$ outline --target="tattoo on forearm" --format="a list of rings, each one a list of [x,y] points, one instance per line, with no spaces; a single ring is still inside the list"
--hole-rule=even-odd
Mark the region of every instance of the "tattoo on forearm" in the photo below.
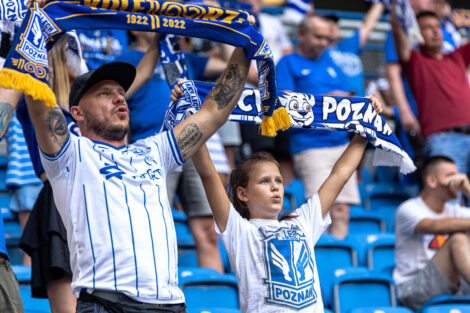
[[[196,123],[190,123],[184,127],[176,139],[178,147],[183,158],[186,160],[189,154],[196,145],[201,139],[203,134],[199,129]]]
[[[68,130],[66,121],[64,115],[58,107],[56,107],[48,111],[47,122],[48,129],[52,138],[56,144],[62,147],[66,140],[68,135]]]
[[[0,102],[0,137],[3,137],[9,123],[9,121],[13,113],[13,107],[10,103]]]
[[[230,102],[234,100],[234,97],[239,90],[243,83],[243,79],[241,75],[237,64],[233,64],[228,67],[219,81],[213,89],[210,96],[218,105],[218,110],[224,109]]]

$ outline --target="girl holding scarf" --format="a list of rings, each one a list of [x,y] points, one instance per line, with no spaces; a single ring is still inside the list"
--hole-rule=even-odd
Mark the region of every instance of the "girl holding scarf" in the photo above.
[[[331,221],[328,210],[345,184],[359,164],[368,141],[359,135],[355,135],[348,147],[337,162],[331,173],[317,193],[304,204],[279,221],[279,215],[282,210],[284,192],[282,178],[277,161],[269,154],[265,152],[256,153],[244,160],[232,173],[230,179],[230,200],[214,167],[206,148],[202,147],[193,158],[194,163],[202,180],[216,223],[216,230],[220,235],[239,283],[239,294],[241,309],[243,313],[254,312],[323,312],[323,305],[320,292],[320,287],[314,254],[314,245]],[[373,105],[378,113],[382,112],[381,104],[372,96]],[[172,92],[172,101],[182,95],[178,86]]]

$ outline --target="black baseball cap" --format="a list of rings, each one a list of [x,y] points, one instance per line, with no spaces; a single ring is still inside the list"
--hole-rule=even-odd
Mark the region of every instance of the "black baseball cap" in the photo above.
[[[88,72],[80,76],[76,77],[70,91],[69,98],[69,107],[78,105],[81,97],[87,90],[97,83],[104,80],[112,80],[118,82],[126,92],[134,80],[136,75],[136,68],[131,64],[124,62],[111,62],[103,65],[98,68]]]

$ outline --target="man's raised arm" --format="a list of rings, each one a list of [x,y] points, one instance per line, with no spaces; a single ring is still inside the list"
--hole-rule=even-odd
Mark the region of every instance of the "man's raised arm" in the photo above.
[[[174,134],[181,154],[184,160],[188,160],[211,135],[225,123],[238,101],[244,87],[249,69],[250,61],[246,56],[242,48],[236,48],[233,53],[225,70],[218,80],[216,84],[198,112],[187,118],[174,128]]]
[[[4,135],[14,111],[23,94],[22,92],[11,89],[7,89],[0,86],[0,138],[3,138]]]
[[[396,1],[392,5],[391,16],[391,20],[392,32],[398,57],[401,62],[408,62],[410,58],[412,50],[412,46],[409,40],[407,35],[399,23],[396,12]]]
[[[47,107],[44,102],[32,99],[30,96],[26,96],[26,101],[30,117],[32,121],[36,135],[37,140],[41,151],[48,155],[54,155],[58,154],[69,136],[69,132],[65,118],[63,113],[57,105],[52,108]]]

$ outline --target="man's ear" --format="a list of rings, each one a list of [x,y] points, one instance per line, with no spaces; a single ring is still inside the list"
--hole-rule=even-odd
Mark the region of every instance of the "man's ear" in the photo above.
[[[248,197],[246,191],[247,190],[243,187],[239,186],[238,188],[237,186],[237,195],[238,199],[239,199],[244,202],[246,202],[248,201]]]
[[[78,123],[79,121],[83,121],[84,118],[83,113],[80,107],[78,106],[73,106],[70,108],[70,112],[73,119]]]
[[[437,177],[436,179],[435,175],[430,174],[426,176],[425,181],[426,185],[431,188],[435,188],[437,185]]]

